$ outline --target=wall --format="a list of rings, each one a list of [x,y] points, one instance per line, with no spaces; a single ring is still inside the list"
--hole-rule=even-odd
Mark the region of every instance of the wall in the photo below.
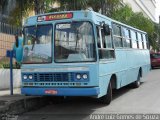
[[[5,89],[9,89],[10,87],[10,70],[8,69],[0,69],[0,90]],[[14,70],[13,71],[13,80],[14,88],[16,88],[20,87],[21,83],[21,73],[20,75],[21,71],[20,69],[16,69]]]
[[[1,59],[2,58],[6,56],[6,51],[7,49],[10,50],[12,49],[13,43],[15,41],[15,37],[16,36],[3,33],[0,33],[0,61]]]

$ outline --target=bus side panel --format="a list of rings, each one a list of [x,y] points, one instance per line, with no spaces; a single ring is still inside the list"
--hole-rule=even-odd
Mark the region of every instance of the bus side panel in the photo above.
[[[140,69],[141,67],[142,72],[141,70],[142,74],[142,77],[149,72],[150,60],[148,50],[128,50],[127,53],[128,66],[127,79],[131,79],[129,80],[130,82],[131,83],[137,80],[137,77]]]
[[[149,50],[145,50],[144,52],[145,58],[145,64],[146,64],[143,68],[143,76],[144,76],[151,70],[151,66],[150,62],[151,64],[150,59],[150,54]]]
[[[126,80],[126,63],[125,59],[126,61],[126,56],[125,52],[118,50],[116,52],[116,59],[112,60],[113,61],[108,60],[104,61],[101,61],[99,67],[99,79],[100,91],[101,95],[105,95],[107,92],[108,85],[110,81],[113,74],[115,74],[117,79],[116,82],[116,87],[117,89],[121,87],[122,80],[123,81],[125,85],[126,84],[129,82]]]
[[[141,66],[142,70],[142,74],[143,76],[149,72],[150,67],[150,63],[149,54],[148,50],[136,50],[130,49],[132,50],[117,49],[116,51],[115,49],[116,59],[112,61],[108,61],[102,62],[101,60],[99,67],[99,77],[100,95],[98,96],[102,96],[106,94],[107,92],[108,85],[112,75],[115,74],[117,78],[117,79],[116,87],[117,89],[127,85],[137,80],[137,79],[138,74]]]
[[[102,96],[106,95],[108,86],[109,84],[110,79],[111,75],[103,75],[105,76],[101,76],[99,77],[99,81],[100,95],[99,93],[98,97],[102,97]]]

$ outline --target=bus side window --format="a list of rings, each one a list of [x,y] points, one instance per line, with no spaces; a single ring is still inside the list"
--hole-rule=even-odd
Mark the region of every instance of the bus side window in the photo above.
[[[143,40],[140,33],[138,31],[137,33],[139,45],[139,49],[143,49]]]
[[[136,36],[136,38],[137,48],[139,48],[139,44],[138,37],[138,32],[135,32]]]
[[[131,48],[131,37],[130,30],[124,27],[122,29],[123,41],[124,47],[129,48]]]
[[[141,34],[142,45],[142,49],[144,49],[144,45],[143,34]]]
[[[148,42],[146,38],[146,35],[144,33],[143,36],[144,48],[145,49],[149,48]]]
[[[115,57],[114,52],[113,45],[111,37],[111,35],[105,35],[105,33],[104,29],[99,27],[97,30],[97,35],[98,33],[97,37],[98,41],[97,43],[98,43],[99,54],[99,58],[102,59],[111,59],[115,58],[114,55]]]
[[[132,43],[132,48],[137,48],[136,36],[136,32],[135,31],[131,31],[131,35]]]
[[[113,24],[113,36],[115,47],[120,48],[124,47],[123,46],[123,43],[121,31],[121,26],[116,24]]]

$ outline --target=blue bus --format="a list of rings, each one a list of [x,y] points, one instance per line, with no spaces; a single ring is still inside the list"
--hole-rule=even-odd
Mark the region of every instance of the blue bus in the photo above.
[[[25,22],[23,30],[23,49],[18,49],[21,45],[17,46],[16,50],[20,53],[22,53],[22,57],[21,64],[22,62],[21,70],[22,82],[21,93],[26,95],[49,96],[87,96],[99,98],[102,103],[110,104],[112,97],[112,89],[119,89],[124,86],[131,84],[136,88],[140,87],[141,78],[150,71],[150,57],[148,47],[147,33],[102,15],[93,11],[84,10],[86,11],[70,11],[51,13],[29,17]],[[20,58],[21,54],[16,56]]]

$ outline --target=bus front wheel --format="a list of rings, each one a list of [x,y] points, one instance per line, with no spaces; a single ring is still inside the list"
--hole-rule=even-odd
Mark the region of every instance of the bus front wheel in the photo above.
[[[105,95],[100,98],[99,99],[101,103],[108,105],[111,103],[112,99],[112,88],[111,81],[108,86],[107,93],[106,95]]]

